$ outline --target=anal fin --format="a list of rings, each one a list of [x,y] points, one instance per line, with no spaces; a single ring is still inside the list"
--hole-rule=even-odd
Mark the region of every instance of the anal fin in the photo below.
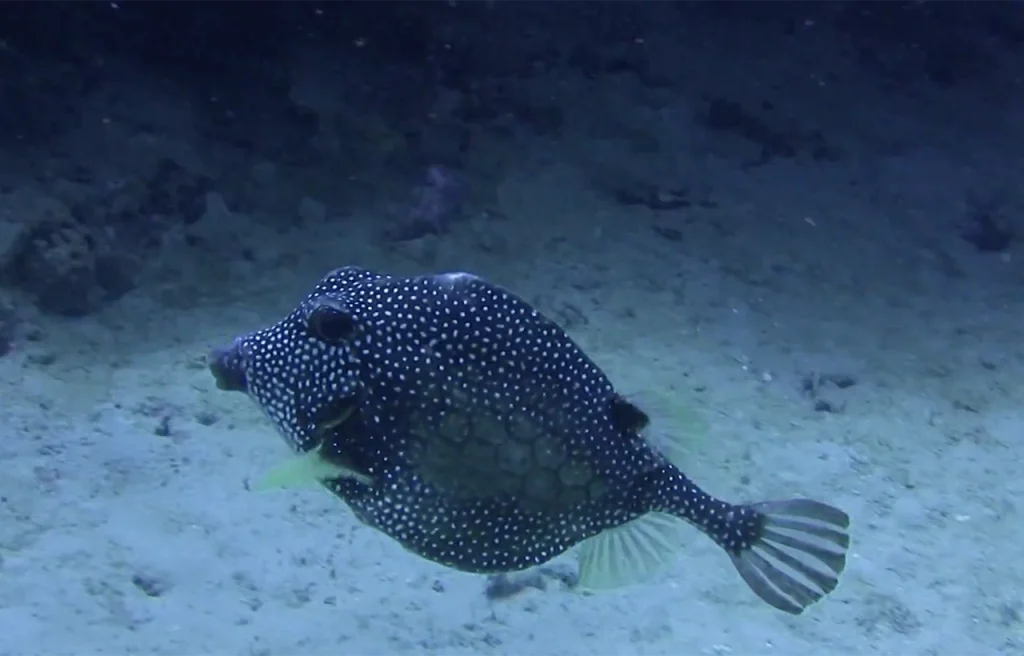
[[[652,512],[619,526],[603,531],[599,534],[584,541],[581,545],[578,558],[579,587],[588,590],[605,590],[642,582],[650,579],[672,564],[684,545],[687,531],[693,530],[685,521],[670,514]]]

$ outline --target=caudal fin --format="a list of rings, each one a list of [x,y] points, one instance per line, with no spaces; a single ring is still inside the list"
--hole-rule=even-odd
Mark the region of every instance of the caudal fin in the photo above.
[[[830,505],[806,499],[754,503],[744,508],[760,515],[759,535],[749,547],[731,555],[733,563],[744,581],[764,601],[779,610],[797,615],[835,589],[845,565],[850,539],[847,530],[851,521],[846,513]]]

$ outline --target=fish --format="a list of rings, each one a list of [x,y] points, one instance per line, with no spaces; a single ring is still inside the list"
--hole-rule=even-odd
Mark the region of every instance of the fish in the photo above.
[[[850,549],[850,516],[833,505],[807,498],[730,504],[707,493],[683,472],[683,433],[666,447],[649,439],[650,416],[616,389],[608,376],[559,325],[511,291],[473,274],[459,272],[402,277],[348,265],[327,274],[292,312],[272,325],[235,338],[229,346],[212,350],[207,361],[218,388],[248,394],[297,455],[269,476],[269,488],[312,481],[320,484],[346,503],[358,520],[376,529],[420,557],[463,572],[500,575],[542,565],[575,548],[580,589],[605,590],[648,581],[677,561],[694,526],[722,549],[754,595],[781,612],[798,615],[836,589]]]

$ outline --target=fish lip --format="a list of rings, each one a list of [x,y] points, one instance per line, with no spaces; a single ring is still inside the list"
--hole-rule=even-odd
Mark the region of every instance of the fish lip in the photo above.
[[[221,390],[248,393],[248,388],[245,363],[246,361],[244,344],[242,338],[237,338],[230,347],[214,348],[207,358],[207,365],[215,380],[216,387]]]

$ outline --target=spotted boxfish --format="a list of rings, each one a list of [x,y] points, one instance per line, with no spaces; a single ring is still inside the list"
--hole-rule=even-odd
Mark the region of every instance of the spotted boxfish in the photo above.
[[[475,573],[507,573],[542,564],[577,546],[579,587],[597,591],[647,579],[673,563],[685,545],[686,524],[696,527],[726,552],[738,573],[759,598],[781,611],[797,615],[836,588],[850,543],[848,514],[828,504],[804,498],[734,505],[707,494],[682,472],[678,448],[660,448],[645,436],[649,416],[618,392],[602,371],[562,328],[514,293],[466,272],[400,278],[352,266],[330,272],[289,316],[268,327],[240,337],[209,355],[209,366],[219,388],[247,393],[279,430],[296,455],[265,479],[269,486],[305,480],[319,482],[345,502],[359,520],[391,537],[416,555],[455,569]]]

